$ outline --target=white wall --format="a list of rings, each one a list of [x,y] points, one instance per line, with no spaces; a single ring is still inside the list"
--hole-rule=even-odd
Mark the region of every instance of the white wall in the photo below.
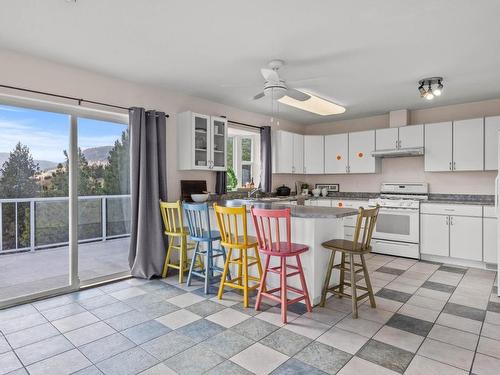
[[[269,125],[269,117],[198,98],[188,96],[171,92],[163,88],[144,85],[117,79],[45,60],[0,49],[0,84],[15,86],[110,103],[126,107],[136,106],[163,111],[171,115],[167,122],[167,147],[168,191],[170,200],[180,198],[180,179],[206,179],[210,191],[215,189],[215,172],[205,172],[177,171],[176,147],[183,147],[176,144],[176,113],[188,110],[215,115],[225,115],[229,119],[240,122],[255,125]],[[283,129],[303,133],[303,126],[280,119],[280,125]],[[0,89],[0,92],[22,96],[29,96],[19,91]],[[28,95],[49,100],[55,100],[45,96]],[[67,100],[66,103],[76,104]]]

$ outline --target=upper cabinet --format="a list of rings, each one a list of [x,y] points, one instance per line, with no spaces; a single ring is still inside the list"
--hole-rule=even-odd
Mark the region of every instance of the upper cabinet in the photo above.
[[[388,150],[423,147],[424,145],[424,129],[423,125],[413,125],[411,126],[404,126],[396,128],[392,128],[376,129],[376,145],[375,150],[379,151]]]
[[[325,172],[324,165],[324,136],[306,135],[303,142],[304,146],[304,166],[303,170],[305,174],[322,174]]]
[[[295,173],[301,174],[304,173],[304,136],[302,135],[281,130],[273,131],[272,137],[273,147],[272,146],[273,160],[273,173],[284,173],[288,174]]]
[[[498,131],[500,131],[500,116],[496,116],[494,117],[486,117],[485,120],[485,170],[498,170]]]
[[[371,153],[375,148],[375,131],[373,130],[360,132],[349,133],[349,160],[348,173],[377,173],[379,168],[380,161],[371,155]]]
[[[446,171],[464,171],[483,170],[484,166],[484,133],[483,118],[475,119],[447,122],[425,125],[425,171],[431,172]]]
[[[226,156],[227,122],[226,118],[205,115],[189,111],[177,114],[177,144],[183,147],[177,147],[177,162],[179,170],[203,170],[226,171]]]
[[[348,173],[348,133],[342,134],[329,135],[325,136],[325,141],[324,145],[325,149],[324,157],[325,163],[324,169],[326,174],[339,174]]]
[[[398,128],[386,128],[382,129],[376,129],[376,150],[390,150],[398,148],[399,141]]]

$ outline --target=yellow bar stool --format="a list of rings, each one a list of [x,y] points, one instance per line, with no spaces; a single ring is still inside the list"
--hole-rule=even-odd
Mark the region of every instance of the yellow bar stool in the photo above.
[[[168,269],[171,268],[179,270],[179,283],[183,283],[184,273],[189,271],[189,262],[187,255],[187,251],[194,248],[193,244],[188,244],[187,239],[189,232],[188,228],[184,227],[182,209],[180,201],[172,202],[166,202],[160,201],[160,209],[165,229],[164,233],[168,236],[168,247],[162,275],[163,278],[167,277]],[[171,263],[172,251],[174,249],[179,251],[178,263]]]
[[[258,250],[258,243],[256,238],[248,236],[247,231],[247,214],[246,206],[236,207],[224,207],[214,204],[214,209],[218,226],[221,236],[221,244],[227,251],[227,256],[224,267],[218,294],[218,298],[222,299],[225,287],[236,288],[234,289],[243,290],[244,302],[243,300],[244,307],[249,307],[249,291],[257,289],[259,286],[262,273],[262,267]],[[237,277],[226,281],[229,267],[233,264],[237,265]],[[249,267],[257,265],[258,277],[249,275]],[[248,249],[254,249],[254,256],[248,256]],[[256,282],[250,286],[249,281]],[[235,252],[237,252],[237,257],[233,258]]]

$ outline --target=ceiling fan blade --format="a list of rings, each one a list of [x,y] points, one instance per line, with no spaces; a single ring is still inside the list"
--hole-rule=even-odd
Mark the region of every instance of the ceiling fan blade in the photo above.
[[[274,70],[265,68],[262,68],[261,71],[262,76],[263,76],[266,81],[277,82],[281,81],[280,80],[278,73]]]
[[[311,96],[300,91],[293,89],[289,89],[286,91],[286,95],[294,99],[299,101],[303,101],[308,100]]]
[[[253,97],[253,100],[257,100],[265,96],[264,92],[262,92],[258,94]]]

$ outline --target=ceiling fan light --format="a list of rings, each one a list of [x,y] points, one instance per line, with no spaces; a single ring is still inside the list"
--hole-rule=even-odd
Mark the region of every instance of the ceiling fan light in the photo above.
[[[425,97],[425,99],[430,100],[432,100],[434,97],[434,95],[431,89],[430,89],[426,92]]]
[[[280,103],[284,104],[306,111],[317,114],[323,116],[333,115],[337,114],[341,114],[345,112],[346,108],[339,105],[330,101],[323,99],[314,95],[310,93],[299,90],[300,91],[310,95],[310,98],[304,101],[300,101],[292,98],[288,96],[284,96],[278,100]]]
[[[420,91],[420,96],[423,97],[426,95],[426,91],[422,85],[418,87],[419,93]]]
[[[438,83],[437,87],[433,90],[433,94],[436,96],[440,96],[442,93],[443,86],[441,82],[442,81],[438,81]]]

